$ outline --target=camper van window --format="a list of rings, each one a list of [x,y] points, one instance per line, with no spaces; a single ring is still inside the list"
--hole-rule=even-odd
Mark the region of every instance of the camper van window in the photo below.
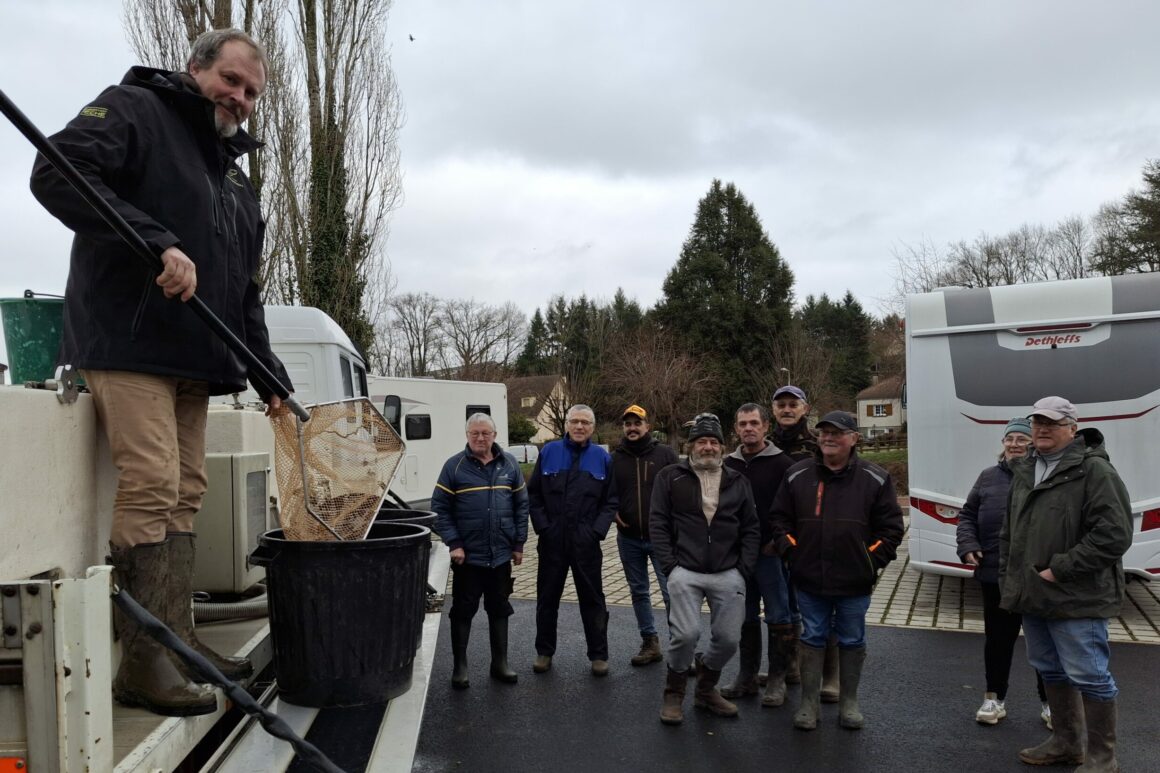
[[[405,435],[407,440],[431,439],[432,435],[431,416],[426,414],[411,414],[406,417],[405,422]]]
[[[477,413],[482,413],[491,416],[491,410],[490,405],[474,405],[468,404],[466,407],[466,414],[464,418],[465,421],[473,415]]]
[[[368,396],[369,394],[366,372],[362,366],[356,364],[353,366],[356,376],[356,383],[359,389],[358,396]]]
[[[399,430],[399,422],[401,411],[401,398],[397,395],[389,395],[384,399],[383,408],[383,416],[392,427],[398,432]]]
[[[340,369],[343,385],[343,395],[347,398],[351,398],[355,397],[350,360],[344,356],[340,355]]]

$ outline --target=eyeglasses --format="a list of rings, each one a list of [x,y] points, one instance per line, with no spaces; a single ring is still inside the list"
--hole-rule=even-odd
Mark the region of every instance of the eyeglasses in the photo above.
[[[838,437],[853,433],[853,430],[842,430],[827,428],[823,428],[818,431],[820,437]]]
[[[1053,421],[1037,415],[1031,418],[1031,422],[1033,426],[1044,427],[1066,427],[1071,426],[1075,423],[1071,420],[1066,418],[1058,421]]]
[[[1007,445],[1016,445],[1021,446],[1030,444],[1031,440],[1029,437],[1021,434],[1011,435],[1004,437],[1002,442]]]
[[[588,426],[593,424],[591,420],[575,418],[567,421],[568,425],[584,426]]]

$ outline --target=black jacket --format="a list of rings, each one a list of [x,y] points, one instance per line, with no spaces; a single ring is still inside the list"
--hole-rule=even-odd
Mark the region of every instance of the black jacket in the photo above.
[[[118,85],[104,91],[51,139],[157,255],[175,244],[197,265],[197,296],[290,387],[285,371],[270,350],[257,277],[265,229],[254,190],[234,159],[261,146],[241,130],[230,140],[220,140],[213,125],[213,103],[199,94],[190,76],[135,66]],[[167,299],[154,281],[157,274],[138,259],[42,156],[38,156],[30,184],[35,197],[75,234],[66,291],[61,359],[80,368],[135,371],[208,382],[211,395],[244,391],[248,370],[180,299]],[[264,400],[271,391],[254,384]]]
[[[747,460],[739,447],[725,458],[725,465],[745,475],[752,487],[756,509],[761,528],[761,544],[765,546],[772,538],[772,524],[770,520],[770,511],[776,493],[783,479],[784,474],[794,463],[790,456],[776,447],[771,441],[767,440],[765,449]]]
[[[962,561],[969,552],[981,551],[983,555],[981,563],[975,568],[975,577],[980,582],[997,584],[999,580],[1000,532],[1006,514],[1008,495],[1011,484],[1012,473],[1007,461],[1003,460],[997,464],[986,469],[980,474],[959,514],[956,532],[957,553]]]
[[[649,541],[648,516],[651,497],[656,475],[663,468],[678,462],[678,456],[670,446],[659,443],[655,438],[648,438],[646,443],[630,444],[624,441],[612,452],[612,463],[619,503],[618,516],[628,526],[617,525],[619,533],[627,537]]]
[[[753,575],[760,546],[760,529],[755,510],[752,490],[748,481],[743,475],[727,467],[722,467],[718,507],[711,522],[706,520],[703,509],[700,481],[687,460],[663,469],[658,475],[654,486],[650,509],[650,537],[663,571],[667,575],[677,566],[699,573],[719,573],[735,567],[746,577]]]
[[[771,509],[777,550],[789,561],[795,587],[816,595],[833,596],[857,596],[870,594],[877,580],[877,572],[894,559],[904,531],[903,518],[889,474],[879,466],[860,459],[854,450],[845,468],[834,473],[819,458],[798,462],[787,472]]]

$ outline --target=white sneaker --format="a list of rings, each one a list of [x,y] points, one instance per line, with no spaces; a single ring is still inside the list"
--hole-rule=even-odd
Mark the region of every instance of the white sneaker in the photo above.
[[[997,699],[996,693],[990,692],[986,692],[984,696],[984,701],[976,713],[976,721],[981,724],[994,725],[1000,720],[1006,717],[1005,702]]]
[[[1052,721],[1050,705],[1045,702],[1041,704],[1041,712],[1040,716],[1047,728],[1047,729],[1052,730]]]

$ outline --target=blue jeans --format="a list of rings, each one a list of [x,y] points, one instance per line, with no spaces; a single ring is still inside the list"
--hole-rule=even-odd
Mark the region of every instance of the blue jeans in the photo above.
[[[746,622],[758,622],[761,618],[762,607],[764,607],[764,620],[767,625],[788,624],[794,622],[790,599],[791,592],[786,574],[783,568],[783,563],[779,557],[761,554],[758,558],[755,575],[747,580],[746,591]]]
[[[831,633],[836,635],[839,647],[843,649],[857,649],[865,646],[866,615],[871,599],[870,595],[844,597],[814,595],[797,587],[796,593],[803,624],[802,643],[813,648],[824,648]]]
[[[1039,671],[1045,683],[1070,683],[1085,696],[1100,701],[1111,701],[1118,695],[1118,689],[1108,669],[1109,660],[1108,621],[1100,618],[1052,619],[1023,614],[1023,626],[1029,663]]]
[[[662,571],[651,542],[618,534],[617,540],[619,555],[630,590],[634,613],[642,636],[657,635],[651,600],[648,564],[650,560],[659,585],[666,610],[669,610],[670,601],[666,577]]]

